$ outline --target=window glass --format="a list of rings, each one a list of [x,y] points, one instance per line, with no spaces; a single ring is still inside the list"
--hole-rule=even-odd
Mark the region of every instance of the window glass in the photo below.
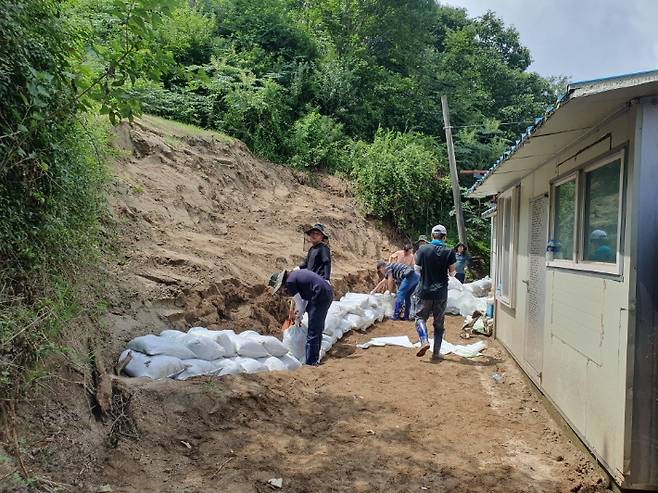
[[[583,260],[611,263],[615,263],[616,259],[618,239],[618,228],[620,209],[620,197],[621,161],[618,159],[612,162],[585,174],[585,179]]]
[[[576,183],[575,179],[559,185],[555,187],[555,193],[553,239],[555,244],[554,259],[568,259],[570,260],[574,258],[574,237],[576,197]]]

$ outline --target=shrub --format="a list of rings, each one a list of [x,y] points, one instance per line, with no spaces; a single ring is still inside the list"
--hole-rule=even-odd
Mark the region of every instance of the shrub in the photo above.
[[[333,171],[344,169],[346,156],[345,150],[346,138],[342,126],[329,116],[321,115],[317,110],[313,110],[299,119],[293,124],[288,141],[288,145],[291,156],[290,163],[295,168],[320,168]]]
[[[438,179],[444,168],[438,158],[432,140],[427,137],[412,133],[403,133],[379,130],[372,144],[359,141],[352,148],[353,174],[356,183],[357,199],[367,213],[381,219],[389,220],[403,232],[410,236],[426,229],[430,209],[433,217],[437,216],[435,209],[442,204],[441,200],[449,196],[449,181],[446,188],[446,181]]]

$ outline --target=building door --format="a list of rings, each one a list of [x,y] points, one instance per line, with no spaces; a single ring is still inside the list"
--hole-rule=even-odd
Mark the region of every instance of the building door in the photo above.
[[[543,195],[530,201],[529,247],[528,264],[528,278],[525,282],[528,291],[527,302],[527,318],[524,354],[525,361],[537,372],[537,376],[541,379],[543,357],[546,278],[546,259],[545,255],[547,240],[548,198]]]

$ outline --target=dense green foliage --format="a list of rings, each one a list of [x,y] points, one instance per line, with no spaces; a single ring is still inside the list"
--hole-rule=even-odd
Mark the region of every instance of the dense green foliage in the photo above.
[[[531,57],[515,30],[507,27],[492,12],[473,20],[462,10],[423,0],[0,0],[0,211],[0,305],[13,307],[0,312],[0,349],[10,351],[20,340],[36,350],[50,338],[43,335],[72,313],[75,298],[70,279],[98,252],[102,231],[104,167],[107,128],[98,122],[99,113],[112,123],[135,115],[142,109],[167,117],[222,131],[245,141],[258,155],[302,169],[337,172],[354,180],[360,204],[368,214],[391,222],[408,236],[424,233],[436,222],[444,222],[454,231],[439,95],[448,94],[460,168],[487,167],[522,128],[554,98],[555,89],[562,81],[549,81],[527,71]],[[489,228],[479,217],[480,204],[466,202],[469,237],[478,250],[483,250]],[[9,366],[21,363],[9,356]]]
[[[105,160],[108,154],[108,118],[100,119],[98,113],[106,114],[112,122],[131,116],[139,110],[139,103],[130,96],[129,82],[147,78],[156,79],[173,60],[169,52],[157,47],[155,40],[161,29],[160,20],[167,13],[168,3],[160,0],[116,0],[111,2],[84,0],[0,0],[0,7],[0,196],[0,353],[0,387],[2,394],[22,388],[29,373],[23,371],[55,348],[58,330],[77,313],[81,297],[75,283],[86,267],[98,254],[104,229],[103,218],[107,210],[102,188],[106,180]]]
[[[447,221],[451,226],[449,191],[439,178],[446,159],[440,101],[441,93],[449,96],[459,168],[486,168],[530,121],[555,99],[555,84],[527,70],[531,60],[529,51],[520,44],[518,33],[490,12],[473,20],[461,9],[441,5],[429,0],[205,0],[192,3],[180,0],[175,26],[162,35],[181,67],[167,73],[161,85],[140,84],[137,89],[147,111],[204,127],[215,128],[244,140],[255,152],[268,159],[301,168],[337,171],[356,177],[361,202],[371,215],[389,220],[409,236],[423,232],[436,221]],[[474,221],[478,239],[489,234],[485,224]],[[418,145],[418,134],[432,138],[434,143]],[[448,196],[428,201],[427,196],[448,192]],[[376,183],[383,187],[372,196],[371,186]]]

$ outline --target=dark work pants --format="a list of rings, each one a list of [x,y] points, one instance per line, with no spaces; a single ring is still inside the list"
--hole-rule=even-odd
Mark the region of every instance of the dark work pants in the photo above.
[[[463,285],[465,281],[465,273],[455,273],[455,278],[459,280]]]
[[[417,303],[416,312],[416,320],[421,320],[426,324],[430,314],[433,318],[434,336],[433,356],[438,357],[444,333],[444,319],[447,302],[447,296],[440,299],[419,299]]]
[[[319,362],[319,355],[325,323],[326,316],[331,305],[332,299],[328,298],[325,299],[313,300],[309,301],[307,306],[308,320],[308,330],[305,351],[306,365],[317,365]]]

